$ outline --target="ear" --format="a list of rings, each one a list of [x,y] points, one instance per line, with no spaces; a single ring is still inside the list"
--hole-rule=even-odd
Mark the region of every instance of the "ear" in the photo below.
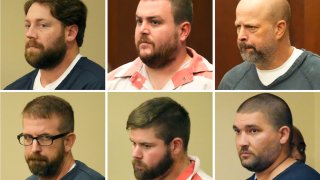
[[[279,129],[280,137],[280,144],[290,143],[287,141],[289,141],[290,133],[290,128],[288,126],[284,126]]]
[[[184,22],[180,24],[179,27],[179,37],[180,41],[186,41],[186,40],[188,37],[191,31],[191,24],[188,22]]]
[[[78,33],[78,26],[76,25],[69,25],[71,26],[66,26],[65,29],[65,38],[66,42],[70,42],[75,41],[76,37]]]
[[[70,152],[74,144],[76,139],[76,135],[73,133],[71,133],[67,135],[64,139],[65,152]]]
[[[287,25],[286,21],[282,20],[281,20],[277,22],[276,25],[275,36],[276,34],[276,39],[281,39],[284,35],[285,34],[287,29]]]
[[[182,139],[177,137],[178,138],[175,138],[171,141],[170,146],[171,154],[174,156],[176,156],[180,154],[184,151],[183,145],[183,141]]]

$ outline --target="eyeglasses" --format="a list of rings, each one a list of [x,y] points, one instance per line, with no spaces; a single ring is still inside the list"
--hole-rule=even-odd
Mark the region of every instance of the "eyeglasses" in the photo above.
[[[54,140],[60,138],[64,137],[65,136],[71,132],[67,132],[65,133],[59,134],[54,136],[48,135],[42,135],[35,137],[32,136],[28,134],[24,134],[22,133],[18,135],[17,134],[17,138],[20,144],[25,146],[29,146],[33,144],[33,140],[35,139],[37,141],[38,145],[43,146],[48,146],[52,145]]]

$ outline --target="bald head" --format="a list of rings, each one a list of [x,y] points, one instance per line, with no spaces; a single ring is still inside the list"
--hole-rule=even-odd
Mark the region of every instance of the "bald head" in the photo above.
[[[291,16],[291,11],[290,6],[287,0],[240,0],[240,2],[239,2],[236,10],[237,14],[240,13],[252,13],[252,15],[256,15],[253,17],[259,17],[264,19],[269,20],[272,22],[276,22],[280,20],[284,20],[288,23],[290,22]]]

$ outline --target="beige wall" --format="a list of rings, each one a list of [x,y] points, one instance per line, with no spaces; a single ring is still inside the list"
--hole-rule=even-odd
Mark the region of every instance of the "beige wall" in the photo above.
[[[235,134],[232,128],[233,123],[236,110],[243,101],[252,96],[259,93],[220,93],[216,93],[216,105],[215,103],[216,111],[216,157],[216,180],[233,179],[244,179],[249,177],[252,173],[243,168],[241,165],[235,149]],[[284,99],[290,107],[292,112],[294,125],[300,129],[307,145],[307,159],[306,163],[320,172],[320,163],[319,154],[320,150],[319,143],[319,132],[316,132],[320,129],[319,118],[320,93],[297,93],[287,92],[285,93],[273,93]]]
[[[1,63],[1,90],[8,85],[33,69],[26,61],[24,57],[24,33],[25,35],[24,26],[24,13],[23,6],[25,1],[19,0],[8,0],[4,1],[1,1],[2,5],[1,11],[2,17],[2,37],[1,42],[2,46]],[[83,45],[80,50],[80,53],[104,67],[105,65],[105,1],[101,0],[82,0],[87,6],[88,10],[87,25]]]
[[[75,133],[77,138],[72,151],[75,158],[85,163],[92,168],[104,175],[105,167],[105,102],[105,97],[104,93],[36,93],[15,92],[7,93],[1,92],[1,142],[2,146],[1,151],[1,167],[2,174],[0,179],[24,179],[31,174],[24,159],[24,147],[19,144],[16,137],[22,130],[22,123],[21,112],[26,104],[33,99],[41,95],[52,94],[60,97],[68,101],[72,105],[75,115]]]
[[[188,154],[198,156],[201,161],[201,168],[210,175],[212,175],[212,93],[109,93],[108,98],[108,164],[107,166],[109,179],[134,179],[134,177],[131,162],[131,143],[128,138],[128,134],[125,128],[126,124],[127,118],[131,111],[145,101],[154,97],[169,96],[184,106],[189,113],[191,120],[191,131]]]

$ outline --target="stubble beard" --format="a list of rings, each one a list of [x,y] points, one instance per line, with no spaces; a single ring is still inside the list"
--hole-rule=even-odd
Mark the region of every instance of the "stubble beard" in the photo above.
[[[39,43],[32,39],[27,42],[25,46],[25,58],[28,63],[33,67],[39,69],[52,69],[59,65],[61,63],[65,56],[67,49],[66,43],[64,41],[64,34],[62,33],[60,37],[53,43],[52,43],[50,48],[46,49],[44,47],[41,43]],[[37,51],[28,51],[29,47],[32,47],[37,48]]]
[[[261,154],[259,155],[255,154],[250,151],[249,151],[251,154],[251,160],[246,160],[241,158],[239,154],[239,156],[242,166],[250,171],[255,172],[261,172],[270,167],[276,160],[278,156],[280,151],[280,147],[278,146],[273,145],[273,147],[266,150]],[[240,151],[248,151],[248,148],[246,147],[242,147]]]

